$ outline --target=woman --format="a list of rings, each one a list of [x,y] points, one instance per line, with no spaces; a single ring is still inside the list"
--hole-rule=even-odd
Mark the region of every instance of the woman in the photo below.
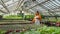
[[[38,11],[37,11],[33,20],[31,21],[37,25],[40,25],[41,17],[41,16]]]

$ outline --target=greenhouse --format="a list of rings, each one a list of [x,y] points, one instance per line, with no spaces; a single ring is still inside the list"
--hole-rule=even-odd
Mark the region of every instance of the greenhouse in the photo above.
[[[0,0],[0,34],[60,34],[60,0]]]

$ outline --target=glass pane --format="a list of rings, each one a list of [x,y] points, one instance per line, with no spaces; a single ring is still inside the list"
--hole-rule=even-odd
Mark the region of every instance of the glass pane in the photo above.
[[[35,0],[39,3],[46,1],[47,0]]]
[[[0,5],[0,9],[4,8],[2,7],[4,6]]]
[[[55,2],[59,4],[58,6],[60,6],[60,0],[55,0]]]
[[[9,1],[12,1],[10,0],[1,0],[5,3]]]

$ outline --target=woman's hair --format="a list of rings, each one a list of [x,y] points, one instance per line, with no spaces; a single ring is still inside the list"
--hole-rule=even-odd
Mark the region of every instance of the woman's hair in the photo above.
[[[37,10],[36,15],[39,15],[39,11],[38,12]]]
[[[39,14],[39,11],[35,12]]]
[[[39,11],[36,12],[39,13]]]

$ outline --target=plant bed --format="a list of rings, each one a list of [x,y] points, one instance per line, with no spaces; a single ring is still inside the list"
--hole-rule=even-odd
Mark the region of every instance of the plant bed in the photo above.
[[[58,22],[57,21],[56,26],[60,26],[60,22]]]
[[[4,30],[0,30],[0,34],[60,34],[60,27],[52,27],[42,26],[44,27],[39,27],[35,28],[31,29],[33,28],[27,29],[15,30],[6,30],[8,31]]]
[[[40,28],[34,29],[32,29],[24,32],[23,34],[60,34],[60,27],[47,27],[45,26]],[[57,30],[57,28],[58,28],[58,29]]]
[[[0,20],[4,19],[3,18],[2,14],[1,16],[0,14]]]
[[[56,22],[52,22],[52,21],[46,21],[45,23],[42,23],[48,26],[56,26],[56,24],[59,25]],[[59,24],[60,24],[60,23]],[[59,26],[60,26],[60,25]]]

